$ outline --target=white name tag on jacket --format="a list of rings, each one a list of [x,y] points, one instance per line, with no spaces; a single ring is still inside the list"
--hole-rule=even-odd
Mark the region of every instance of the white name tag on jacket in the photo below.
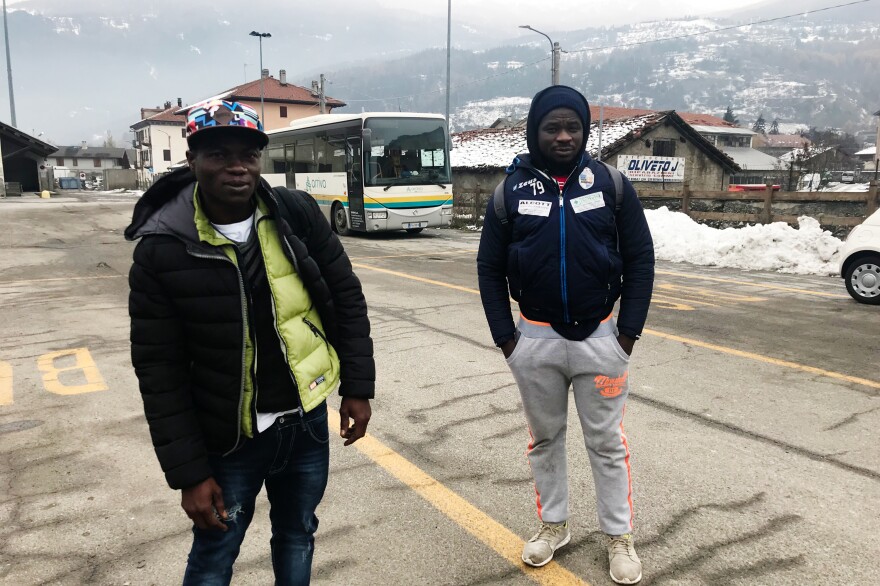
[[[570,200],[571,205],[575,213],[580,213],[591,210],[601,208],[605,206],[604,197],[602,192],[598,192],[578,197]]]
[[[548,217],[552,208],[553,203],[549,201],[533,200],[520,200],[518,206],[518,213],[522,215],[528,215]]]

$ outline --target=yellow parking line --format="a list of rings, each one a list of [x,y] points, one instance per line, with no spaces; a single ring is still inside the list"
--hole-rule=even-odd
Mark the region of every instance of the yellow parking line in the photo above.
[[[466,250],[456,250],[452,251],[443,251],[428,253],[418,253],[394,255],[376,256],[354,257],[349,258],[352,262],[356,262],[366,260],[376,260],[400,258],[427,257],[441,255],[457,256],[458,255],[471,255],[474,251]]]
[[[723,353],[801,371],[828,377],[873,388],[880,389],[880,382],[844,374],[815,367],[765,356],[740,350],[687,338],[650,329],[644,329],[642,333],[662,338],[712,350]]]
[[[758,283],[722,278],[691,274],[669,271],[657,270],[655,274],[674,276],[692,279],[702,280],[735,284],[744,285],[752,287],[804,294],[823,297],[849,299],[847,295],[828,293],[802,289],[786,287],[763,283]]]
[[[475,289],[455,285],[441,281],[434,280],[416,276],[405,273],[358,263],[352,263],[352,267],[365,269],[407,279],[448,288],[479,295],[479,291]]]
[[[644,329],[643,334],[654,336],[708,349],[756,361],[828,377],[835,379],[880,389],[880,382],[848,375],[797,363],[773,358],[688,338],[649,329]],[[408,279],[475,294],[479,294],[478,290],[415,276],[400,272],[359,264],[358,268],[367,269]]]
[[[544,586],[568,585],[589,586],[589,583],[577,577],[554,561],[541,568],[531,568],[521,561],[523,539],[518,536],[380,441],[370,434],[352,444],[363,454],[427,501],[440,512],[489,547],[535,582]],[[329,419],[331,429],[339,429],[339,414],[330,408]]]

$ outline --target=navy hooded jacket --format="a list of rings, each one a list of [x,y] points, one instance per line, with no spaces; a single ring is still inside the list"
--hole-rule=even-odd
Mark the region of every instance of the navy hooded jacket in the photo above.
[[[519,303],[520,310],[527,319],[550,323],[567,338],[582,339],[592,333],[598,323],[612,312],[615,302],[621,299],[617,325],[622,334],[635,338],[642,332],[650,303],[654,276],[654,248],[647,222],[634,188],[625,177],[622,208],[615,213],[616,200],[613,180],[605,167],[584,153],[569,176],[561,192],[555,179],[533,163],[534,158],[527,154],[516,156],[504,182],[504,199],[509,223],[503,226],[496,215],[491,198],[487,208],[477,260],[480,294],[493,338],[498,347],[514,337],[515,330],[508,295]],[[530,151],[535,150],[538,120],[533,120],[534,99],[527,130]],[[589,115],[584,120],[585,132],[589,129]]]

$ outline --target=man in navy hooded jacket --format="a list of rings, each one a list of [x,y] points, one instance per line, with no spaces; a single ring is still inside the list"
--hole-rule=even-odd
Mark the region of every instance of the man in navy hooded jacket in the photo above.
[[[571,386],[594,476],[600,529],[606,534],[611,576],[616,583],[633,584],[641,580],[641,565],[632,541],[632,491],[628,447],[622,424],[628,385],[630,355],[644,325],[652,293],[654,273],[653,243],[643,210],[632,185],[624,177],[620,204],[610,170],[585,152],[590,125],[589,103],[578,91],[566,86],[552,86],[538,93],[532,101],[527,122],[528,153],[515,157],[504,183],[505,224],[499,217],[491,200],[487,209],[477,261],[482,302],[494,341],[501,348],[518,385],[531,437],[528,454],[535,481],[540,529],[525,545],[521,559],[527,564],[540,567],[551,561],[554,551],[570,541],[565,438],[569,390]],[[508,296],[518,302],[520,315],[515,325]],[[616,321],[611,313],[618,298],[621,304]]]

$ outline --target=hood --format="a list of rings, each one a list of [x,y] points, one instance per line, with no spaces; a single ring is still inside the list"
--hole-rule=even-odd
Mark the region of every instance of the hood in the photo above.
[[[526,132],[527,144],[531,158],[532,164],[539,168],[547,167],[538,148],[537,138],[540,121],[551,111],[557,108],[564,107],[574,110],[580,116],[584,131],[584,151],[589,137],[591,118],[588,102],[585,97],[576,89],[566,86],[557,85],[546,88],[535,95],[531,103],[527,119]]]
[[[166,234],[175,235],[187,241],[199,241],[194,221],[194,205],[192,198],[196,182],[194,174],[188,167],[173,172],[163,177],[145,192],[135,206],[131,224],[126,228],[124,233],[126,240],[132,241],[148,234]]]

